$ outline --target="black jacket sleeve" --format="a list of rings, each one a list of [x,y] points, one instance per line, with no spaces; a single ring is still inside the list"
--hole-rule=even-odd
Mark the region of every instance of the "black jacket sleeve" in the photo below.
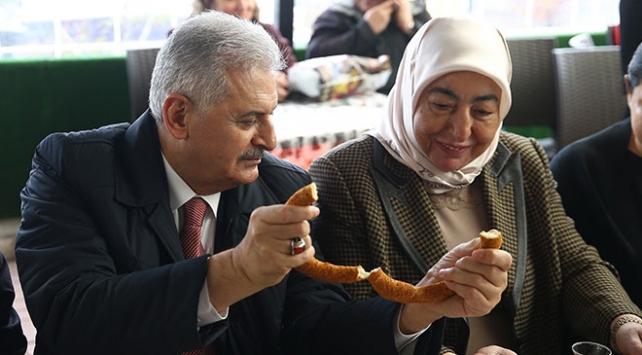
[[[27,346],[27,342],[22,330],[20,318],[13,307],[15,296],[11,277],[9,267],[2,253],[0,253],[0,353],[11,355],[22,355],[26,352]]]
[[[351,17],[329,10],[327,10],[316,19],[313,28],[313,34],[308,45],[306,57],[310,58],[342,54],[347,54],[371,57],[376,57],[376,51],[377,37],[367,23],[362,19],[358,21]]]

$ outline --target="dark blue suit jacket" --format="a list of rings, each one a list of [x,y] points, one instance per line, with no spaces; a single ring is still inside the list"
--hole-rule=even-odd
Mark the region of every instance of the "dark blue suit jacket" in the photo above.
[[[22,220],[16,246],[17,261],[28,308],[37,330],[36,354],[176,354],[215,341],[218,354],[275,354],[279,353],[318,354],[386,354],[395,353],[392,328],[397,304],[378,298],[364,302],[353,303],[340,285],[323,283],[308,278],[294,271],[279,284],[252,295],[232,306],[227,320],[196,329],[197,302],[207,271],[207,257],[184,260],[168,199],[168,189],[155,123],[148,111],[132,124],[117,124],[89,131],[53,134],[43,140],[36,149],[31,174],[22,193]],[[260,176],[255,182],[223,192],[218,213],[215,245],[218,251],[236,246],[245,235],[250,213],[259,206],[282,203],[298,188],[310,182],[309,176],[302,169],[266,154],[259,168]],[[427,344],[440,344],[440,326],[436,325],[423,337]]]

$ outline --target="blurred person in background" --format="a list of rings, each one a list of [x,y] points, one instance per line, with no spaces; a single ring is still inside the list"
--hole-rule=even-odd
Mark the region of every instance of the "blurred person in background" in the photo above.
[[[619,7],[620,29],[620,51],[622,74],[623,76],[627,74],[628,66],[634,52],[640,43],[642,43],[642,1],[638,0],[620,0]],[[629,117],[630,112],[627,104],[624,115],[624,118]]]
[[[626,119],[615,123],[601,131],[564,147],[552,160],[551,166],[566,212],[575,221],[575,226],[587,243],[596,247],[604,259],[612,263],[619,271],[622,284],[636,304],[642,308],[642,52],[642,44],[640,44],[632,57],[624,80],[630,116]]]
[[[199,14],[204,11],[209,10],[214,10],[219,11],[258,23],[272,36],[278,45],[286,61],[286,68],[276,74],[277,90],[279,102],[283,102],[289,95],[288,82],[288,69],[297,62],[296,56],[289,40],[283,36],[279,30],[273,25],[259,21],[259,9],[255,0],[194,0],[192,16]]]
[[[626,75],[629,63],[632,58],[634,52],[640,43],[642,43],[642,1],[638,0],[620,0],[619,6],[620,28],[620,43],[622,75]]]
[[[311,58],[343,54],[355,55],[376,58],[384,54],[388,55],[391,61],[392,71],[387,83],[377,91],[387,94],[394,83],[397,71],[406,46],[418,28],[431,19],[423,0],[339,0],[334,3],[317,18],[313,26],[313,32],[307,48],[306,58]]]

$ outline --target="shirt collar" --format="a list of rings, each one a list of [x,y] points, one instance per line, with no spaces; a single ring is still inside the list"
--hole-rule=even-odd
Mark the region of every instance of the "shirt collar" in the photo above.
[[[221,194],[220,192],[214,194],[202,196],[195,193],[189,186],[176,172],[171,166],[161,152],[162,156],[169,188],[169,201],[172,212],[176,212],[182,205],[194,197],[199,196],[205,200],[214,214],[216,216]]]

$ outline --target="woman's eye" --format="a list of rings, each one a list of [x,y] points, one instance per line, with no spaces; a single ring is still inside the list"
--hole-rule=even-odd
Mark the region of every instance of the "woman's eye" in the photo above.
[[[452,105],[444,103],[440,103],[434,102],[433,101],[432,106],[439,110],[448,110],[452,109]]]
[[[489,110],[481,108],[476,108],[478,109],[473,109],[473,111],[477,116],[482,117],[487,117],[492,115],[497,111],[491,110]]]

